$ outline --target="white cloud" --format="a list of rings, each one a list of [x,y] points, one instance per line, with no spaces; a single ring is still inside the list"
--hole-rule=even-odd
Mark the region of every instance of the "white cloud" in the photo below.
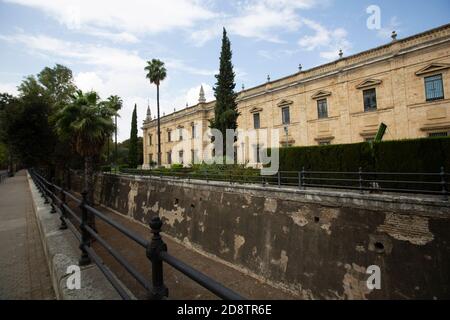
[[[348,53],[351,49],[352,45],[347,39],[347,32],[344,28],[329,29],[317,22],[309,19],[302,19],[305,26],[316,32],[312,35],[303,36],[298,43],[300,47],[307,51],[320,50],[320,56],[325,59],[330,60],[337,59],[338,57],[339,50],[342,49],[344,53]]]
[[[28,52],[45,55],[52,63],[67,59],[71,64],[76,64],[81,70],[74,73],[74,80],[77,86],[84,91],[93,90],[97,91],[103,100],[113,94],[122,97],[124,104],[120,114],[119,125],[120,129],[118,135],[120,140],[128,139],[130,130],[131,114],[135,103],[138,103],[138,120],[140,125],[146,114],[147,105],[150,98],[150,106],[155,106],[156,90],[154,85],[150,85],[145,76],[145,70],[146,60],[139,56],[138,52],[126,50],[105,46],[88,44],[66,41],[44,35],[29,35],[22,33],[12,35],[0,35],[0,40],[22,45]],[[198,69],[180,60],[168,58],[161,58],[167,62],[168,76],[161,84],[161,112],[169,113],[173,111],[173,107],[179,108],[184,107],[186,102],[194,104],[194,90],[187,89],[180,92],[174,92],[170,85],[171,73],[175,70],[196,75],[213,75],[215,70]],[[0,89],[13,93],[14,86],[2,84]],[[208,98],[210,98],[211,86],[203,84]]]
[[[182,61],[177,59],[164,59],[165,63],[168,68],[173,68],[178,70],[187,72],[194,75],[210,76],[215,74],[219,71],[215,70],[210,70],[198,68],[193,67],[188,65]]]
[[[96,29],[89,28],[84,31],[92,36],[103,38],[104,38],[116,43],[135,43],[139,42],[139,39],[134,35],[130,33],[126,32],[112,32],[104,31]]]
[[[18,84],[8,83],[0,83],[0,93],[8,93],[15,96],[18,94],[17,85]]]
[[[168,1],[150,0],[133,0],[121,1],[99,0],[94,1],[88,0],[5,0],[8,2],[30,7],[43,11],[49,16],[55,19],[62,24],[71,29],[96,28],[124,31],[131,33],[155,33],[173,30],[173,29],[191,27],[199,21],[207,20],[215,17],[215,14],[204,6],[201,0],[172,0]]]
[[[267,41],[277,43],[283,42],[279,35],[285,32],[290,32],[298,30],[301,25],[301,19],[298,14],[298,10],[302,10],[309,9],[318,5],[323,5],[323,2],[316,0],[248,0],[250,1],[238,2],[236,6],[236,14],[232,16],[222,16],[216,19],[214,23],[205,28],[193,31],[190,38],[194,46],[202,46],[208,41],[219,36],[222,31],[222,26],[225,26],[230,33],[244,37]]]

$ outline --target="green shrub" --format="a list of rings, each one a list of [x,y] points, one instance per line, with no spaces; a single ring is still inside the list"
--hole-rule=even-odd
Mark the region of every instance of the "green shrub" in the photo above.
[[[109,165],[105,165],[100,167],[101,172],[111,172],[111,166]]]
[[[380,142],[371,144],[366,142],[353,144],[320,146],[279,148],[280,171],[301,171],[303,167],[307,170],[312,171],[333,171],[356,172],[361,167],[364,171],[393,172],[439,172],[441,165],[445,167],[446,171],[450,171],[450,138],[427,138],[423,139],[388,141]]]

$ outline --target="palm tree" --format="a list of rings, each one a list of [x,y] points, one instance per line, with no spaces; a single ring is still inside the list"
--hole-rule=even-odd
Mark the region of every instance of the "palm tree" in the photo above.
[[[69,142],[77,153],[84,158],[85,169],[84,176],[84,189],[87,193],[89,202],[93,204],[93,189],[94,157],[99,155],[103,146],[115,128],[112,119],[116,112],[109,104],[100,102],[100,98],[96,92],[92,91],[84,93],[79,89],[72,98],[72,102],[60,109],[55,116],[55,126],[57,134],[64,140]]]
[[[145,69],[147,72],[146,78],[150,80],[150,84],[155,84],[157,88],[157,122],[158,152],[158,166],[161,166],[161,154],[160,119],[159,93],[159,87],[161,82],[166,78],[167,72],[163,62],[157,59],[152,59],[151,61],[147,61],[147,65]]]
[[[112,95],[108,98],[107,102],[110,108],[111,108],[116,111],[115,112],[114,116],[115,120],[115,143],[114,160],[114,164],[118,165],[117,164],[117,121],[118,111],[122,108],[123,102],[121,98],[116,95]],[[109,137],[108,139],[108,147],[109,145]]]

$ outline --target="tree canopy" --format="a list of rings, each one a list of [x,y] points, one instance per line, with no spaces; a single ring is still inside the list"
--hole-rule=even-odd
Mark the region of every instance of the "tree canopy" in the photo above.
[[[216,99],[215,112],[215,116],[210,125],[211,128],[215,128],[221,131],[225,142],[226,129],[237,129],[237,120],[239,113],[237,110],[236,93],[234,92],[235,86],[235,74],[233,70],[232,58],[231,43],[227,35],[225,27],[223,30],[222,45],[220,57],[220,62],[219,73],[215,76],[217,80],[214,89],[214,94]]]

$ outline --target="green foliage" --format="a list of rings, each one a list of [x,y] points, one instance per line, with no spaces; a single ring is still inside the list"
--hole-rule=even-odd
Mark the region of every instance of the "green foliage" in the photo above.
[[[94,156],[98,155],[100,150],[114,129],[114,125],[112,121],[112,117],[116,112],[107,104],[101,103],[98,94],[93,91],[84,93],[79,89],[74,97],[73,102],[63,107],[55,116],[56,131],[60,137],[69,142],[74,146],[76,151],[82,156]]]
[[[303,167],[307,170],[318,171],[345,171],[357,172],[360,166],[364,171],[393,172],[439,172],[442,165],[448,170],[450,169],[450,138],[426,138],[422,139],[389,141],[374,143],[364,143],[306,147],[292,147],[279,149],[281,171],[301,171]]]
[[[158,86],[159,86],[161,82],[165,79],[167,75],[167,71],[165,67],[163,62],[158,59],[152,59],[151,61],[147,61],[147,66],[145,67],[145,71],[147,71],[146,78],[150,80],[150,83],[154,84]]]
[[[68,68],[60,64],[56,64],[53,68],[46,67],[39,73],[37,77],[41,86],[44,88],[44,91],[52,103],[54,105],[58,108],[65,104],[70,102],[71,97],[76,91],[76,87],[73,82],[73,78],[72,71]]]
[[[235,74],[233,70],[231,44],[224,27],[223,32],[222,45],[220,59],[219,74],[215,76],[217,80],[214,90],[216,100],[215,109],[215,116],[210,125],[211,128],[216,128],[222,132],[224,141],[226,137],[226,129],[237,129],[237,119],[240,113],[237,110],[236,95],[234,91],[235,87],[235,81],[234,83]]]
[[[7,147],[4,143],[0,143],[0,170],[6,169],[8,168],[9,154]]]
[[[138,164],[138,139],[137,118],[137,108],[136,104],[135,104],[132,116],[131,129],[129,144],[128,164],[132,168],[136,168]]]
[[[29,92],[23,91],[20,98],[12,98],[7,96],[3,96],[2,101],[2,106],[0,112],[0,141],[5,145],[13,156],[26,166],[31,166],[40,164],[47,165],[50,160],[49,155],[52,153],[55,142],[55,138],[50,125],[48,121],[48,117],[51,111],[51,105],[44,95],[35,93],[40,91],[39,86],[34,80],[26,81],[24,87],[30,88]]]
[[[172,164],[170,168],[171,170],[175,170],[176,171],[184,168],[185,167],[181,164]]]

